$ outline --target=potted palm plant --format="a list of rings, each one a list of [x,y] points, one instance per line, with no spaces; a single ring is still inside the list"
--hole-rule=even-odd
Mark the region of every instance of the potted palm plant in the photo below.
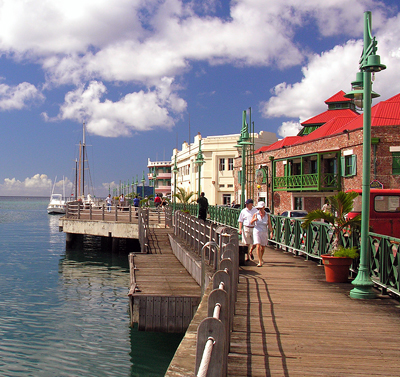
[[[179,187],[177,187],[177,191],[173,196],[179,200],[179,202],[183,204],[183,211],[181,212],[189,213],[189,212],[186,207],[191,201],[192,198],[194,194],[195,193],[191,191],[187,191],[183,188]]]
[[[321,255],[324,265],[327,282],[346,282],[348,278],[349,268],[352,263],[353,259],[358,257],[358,251],[355,247],[345,248],[342,242],[342,235],[345,231],[352,230],[356,227],[360,227],[361,215],[358,215],[350,219],[347,214],[353,210],[353,201],[359,194],[352,191],[350,192],[339,192],[335,195],[327,198],[327,208],[315,210],[308,213],[304,218],[302,225],[304,229],[308,227],[312,221],[320,219],[330,224],[333,231],[333,239],[331,247],[331,253]]]

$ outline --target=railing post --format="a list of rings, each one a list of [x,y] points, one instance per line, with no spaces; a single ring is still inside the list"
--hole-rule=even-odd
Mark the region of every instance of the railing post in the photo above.
[[[105,207],[103,203],[102,208],[102,220],[105,220]]]
[[[223,362],[220,361],[225,352],[225,329],[223,323],[218,319],[211,317],[203,320],[198,327],[195,373],[197,377],[216,376],[223,376]],[[203,354],[207,355],[202,364]]]

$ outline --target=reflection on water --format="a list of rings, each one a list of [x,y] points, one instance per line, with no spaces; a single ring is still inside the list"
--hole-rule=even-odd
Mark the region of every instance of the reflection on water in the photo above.
[[[20,201],[13,204],[0,199],[0,284],[0,376],[163,376],[182,335],[139,332],[129,327],[128,299],[129,267],[126,253],[114,254],[100,250],[98,239],[90,238],[85,241],[85,250],[65,251],[65,234],[58,232],[58,216],[50,216],[46,214],[47,199],[27,203]]]

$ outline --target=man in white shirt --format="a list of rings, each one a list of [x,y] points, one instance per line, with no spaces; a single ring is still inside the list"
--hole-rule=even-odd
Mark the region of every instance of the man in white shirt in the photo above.
[[[245,207],[241,212],[238,219],[239,225],[239,232],[242,236],[242,243],[246,244],[248,253],[247,254],[247,260],[251,259],[254,260],[253,251],[256,247],[253,243],[253,230],[254,226],[250,224],[250,222],[254,214],[257,213],[257,209],[253,207],[253,199],[247,199],[245,203]],[[251,247],[249,251],[250,245]]]

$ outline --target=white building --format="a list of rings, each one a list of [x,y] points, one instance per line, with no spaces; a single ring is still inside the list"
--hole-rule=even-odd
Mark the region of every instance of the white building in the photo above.
[[[201,149],[204,159],[204,164],[201,166],[200,191],[204,191],[210,205],[230,204],[236,196],[234,190],[234,180],[233,169],[234,159],[239,155],[235,146],[241,134],[210,136],[202,138],[200,133],[196,135],[193,144],[183,143],[181,152],[174,148],[171,164],[173,169],[176,157],[178,171],[175,184],[175,174],[171,173],[171,184],[173,193],[175,185],[189,191],[196,193],[196,199],[199,187],[198,182],[198,167],[195,162],[199,149],[199,143],[201,139]],[[272,144],[278,140],[275,133],[262,131],[254,136],[255,150],[263,146]]]

